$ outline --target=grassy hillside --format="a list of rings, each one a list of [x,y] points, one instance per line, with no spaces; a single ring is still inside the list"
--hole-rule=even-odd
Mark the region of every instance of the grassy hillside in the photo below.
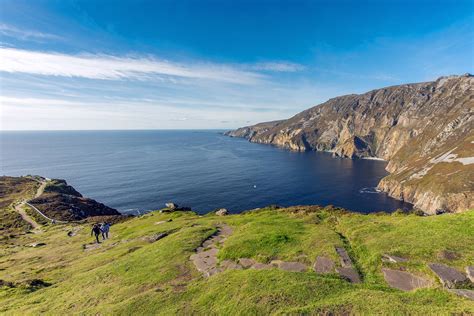
[[[28,231],[31,227],[29,223],[23,220],[20,214],[14,210],[14,205],[20,201],[30,199],[34,196],[40,184],[32,178],[24,177],[5,177],[0,177],[0,240],[7,238],[12,235],[14,235]]]
[[[23,235],[0,244],[0,278],[5,286],[0,286],[0,314],[62,314],[66,313],[105,314],[269,314],[293,313],[418,314],[474,314],[474,302],[457,296],[443,289],[425,263],[440,262],[461,269],[474,263],[474,212],[426,217],[411,215],[358,215],[331,208],[307,207],[294,207],[285,209],[264,209],[222,217],[214,215],[199,216],[191,212],[151,213],[112,226],[111,238],[97,246],[92,243],[89,224],[55,225],[44,227],[42,233]],[[233,228],[233,233],[220,245],[217,260],[251,258],[264,264],[276,259],[305,263],[308,267],[307,272],[290,272],[275,268],[266,270],[245,269],[224,271],[207,278],[196,269],[190,257],[204,240],[216,232],[216,227],[223,223]],[[362,275],[363,283],[352,284],[342,279],[336,274],[318,275],[310,268],[317,256],[323,255],[334,259],[339,264],[334,246],[345,246]],[[382,266],[399,266],[433,280],[433,287],[405,293],[387,286],[380,271]],[[408,257],[408,262],[396,264],[382,263],[381,256],[386,253]],[[455,259],[445,259],[446,250],[455,253]],[[152,237],[167,231],[167,236],[156,241]],[[41,242],[47,244],[40,247],[31,247],[27,245]]]

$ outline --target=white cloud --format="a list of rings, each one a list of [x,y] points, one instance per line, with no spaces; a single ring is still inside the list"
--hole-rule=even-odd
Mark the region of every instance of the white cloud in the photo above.
[[[251,68],[255,70],[271,71],[280,72],[295,72],[304,70],[305,68],[304,66],[300,64],[282,61],[279,61],[275,62],[268,62],[258,63],[252,66]]]
[[[0,100],[0,130],[69,130],[90,129],[94,130],[101,129],[168,129],[225,128],[241,126],[247,124],[248,116],[252,117],[254,123],[268,119],[282,119],[282,114],[278,111],[266,112],[254,111],[249,108],[245,111],[231,107],[225,107],[217,111],[204,111],[199,108],[178,108],[172,105],[160,102],[120,101],[107,101],[86,102],[70,100],[11,97],[2,96]]]
[[[10,37],[14,37],[18,39],[27,40],[56,40],[62,38],[58,36],[53,34],[52,34],[35,31],[20,29],[10,25],[4,24],[0,24],[0,34],[6,36]]]
[[[52,52],[43,52],[31,51],[2,47],[0,51],[0,71],[12,73],[24,73],[49,76],[78,77],[93,79],[120,80],[125,78],[143,80],[159,76],[164,76],[211,80],[242,84],[254,84],[264,79],[264,75],[254,72],[241,70],[237,67],[223,64],[203,63],[176,63],[149,57],[150,58],[119,57],[108,55],[94,55],[88,54],[70,55]]]

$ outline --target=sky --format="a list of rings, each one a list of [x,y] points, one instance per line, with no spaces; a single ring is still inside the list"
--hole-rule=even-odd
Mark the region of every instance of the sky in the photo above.
[[[434,80],[442,75],[474,73],[474,1],[331,0],[321,1],[245,1],[214,1],[200,0],[190,1],[50,0],[0,0],[0,130],[88,130],[111,129],[229,129],[261,122],[288,118],[303,110],[340,95],[365,92],[370,90],[399,84]]]

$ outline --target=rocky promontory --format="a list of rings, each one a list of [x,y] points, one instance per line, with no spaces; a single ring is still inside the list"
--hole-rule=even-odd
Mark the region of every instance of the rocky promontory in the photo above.
[[[334,156],[349,158],[380,158],[388,161],[387,169],[391,174],[380,181],[379,187],[391,196],[414,204],[414,206],[430,214],[441,212],[458,212],[474,208],[474,91],[474,76],[467,75],[442,77],[430,82],[399,85],[375,90],[359,95],[354,94],[334,98],[302,112],[287,120],[262,123],[227,132],[228,136],[245,138],[252,142],[274,145],[294,151],[325,151],[332,152]]]

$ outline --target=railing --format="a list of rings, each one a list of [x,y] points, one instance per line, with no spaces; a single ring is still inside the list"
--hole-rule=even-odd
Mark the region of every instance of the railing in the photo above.
[[[52,222],[53,223],[60,223],[64,224],[69,222],[66,221],[63,221],[52,219],[48,217],[44,214],[37,208],[33,205],[28,202],[25,202],[25,204],[26,204],[32,208],[43,217],[48,220]]]

